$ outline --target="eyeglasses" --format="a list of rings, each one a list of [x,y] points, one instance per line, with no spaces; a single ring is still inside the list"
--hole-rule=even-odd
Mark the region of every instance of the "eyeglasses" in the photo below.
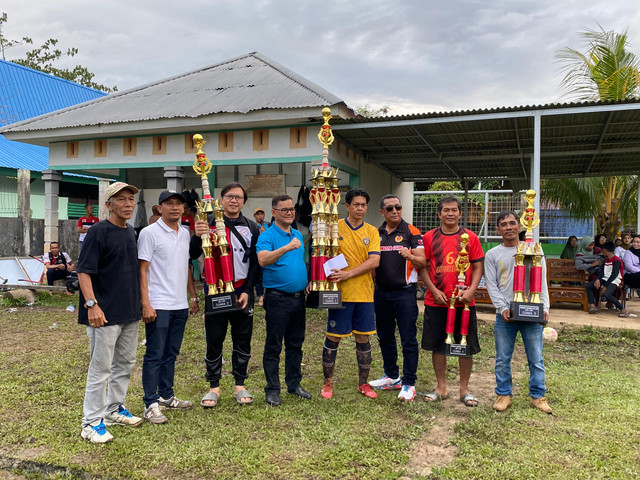
[[[235,200],[239,202],[242,201],[244,201],[244,196],[234,195],[228,194],[226,194],[222,196],[228,200]]]
[[[295,210],[295,208],[285,208],[277,209],[275,208],[272,210],[281,212],[282,214],[293,213]]]
[[[387,205],[384,209],[388,212],[392,212],[394,209],[399,212],[400,211],[402,210],[402,205],[398,205]]]

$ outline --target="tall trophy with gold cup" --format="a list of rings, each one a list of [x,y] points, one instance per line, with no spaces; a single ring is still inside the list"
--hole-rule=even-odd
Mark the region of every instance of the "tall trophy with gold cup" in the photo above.
[[[198,210],[197,215],[199,220],[208,221],[210,214],[215,217],[215,230],[201,235],[204,260],[204,276],[207,287],[207,294],[205,298],[205,315],[213,315],[233,310],[238,310],[236,297],[233,285],[233,269],[222,209],[219,200],[214,200],[211,196],[207,174],[212,170],[212,164],[202,149],[205,142],[201,135],[197,134],[192,137],[197,150],[196,157],[193,166],[194,171],[201,176],[203,196],[203,200],[197,203]]]
[[[454,287],[450,297],[445,331],[447,335],[445,341],[443,354],[447,356],[467,356],[467,337],[469,328],[470,312],[469,305],[465,304],[462,308],[460,327],[460,334],[461,338],[460,343],[455,343],[454,333],[455,329],[455,320],[457,312],[460,307],[456,308],[455,304],[458,297],[463,291],[467,289],[466,280],[466,273],[470,267],[469,256],[468,252],[466,248],[469,242],[469,236],[466,232],[461,235],[461,249],[455,261],[455,267],[458,273],[458,283]]]
[[[528,190],[525,194],[526,207],[520,219],[521,225],[526,229],[525,242],[518,244],[515,259],[513,290],[513,300],[510,304],[511,320],[545,324],[544,310],[540,297],[542,289],[542,262],[544,258],[544,254],[539,243],[533,243],[533,230],[539,226],[540,221],[533,205],[536,194],[534,190]],[[529,290],[527,295],[526,286],[526,268],[525,263],[530,263]]]

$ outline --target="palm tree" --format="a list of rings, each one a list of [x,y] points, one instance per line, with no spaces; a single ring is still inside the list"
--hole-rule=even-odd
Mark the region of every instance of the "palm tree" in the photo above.
[[[581,35],[585,41],[586,53],[567,47],[558,51],[556,55],[565,73],[561,86],[565,98],[570,96],[572,100],[591,101],[619,101],[640,98],[640,58],[628,50],[629,45],[627,31],[620,34],[613,31],[605,31],[599,24],[600,30],[585,30]],[[638,176],[622,176],[620,177],[588,178],[546,180],[542,187],[542,197],[570,211],[574,218],[586,218],[593,217],[596,221],[599,231],[605,234],[612,241],[621,225],[631,223],[636,214],[638,206],[636,200]]]

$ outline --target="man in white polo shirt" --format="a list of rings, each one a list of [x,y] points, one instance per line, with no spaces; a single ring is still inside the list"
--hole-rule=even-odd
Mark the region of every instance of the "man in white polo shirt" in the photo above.
[[[161,218],[140,232],[138,247],[142,317],[145,323],[146,337],[146,352],[144,356],[142,372],[142,380],[144,392],[145,418],[154,424],[162,424],[168,421],[161,409],[191,408],[192,402],[177,399],[174,395],[173,387],[175,362],[180,350],[186,323],[189,313],[195,314],[199,310],[197,297],[192,278],[189,274],[189,232],[181,227],[181,218],[184,212],[183,196],[174,190],[166,190],[161,193],[158,201]],[[187,290],[191,299],[187,301]]]

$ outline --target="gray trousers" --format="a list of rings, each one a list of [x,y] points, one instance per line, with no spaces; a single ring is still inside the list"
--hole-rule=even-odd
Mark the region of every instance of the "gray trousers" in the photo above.
[[[83,405],[83,414],[82,425],[97,424],[104,415],[117,409],[119,405],[124,404],[131,372],[135,362],[138,337],[139,321],[129,323],[106,326],[99,328],[87,326],[87,333],[90,343],[90,363],[87,377],[85,395]]]

